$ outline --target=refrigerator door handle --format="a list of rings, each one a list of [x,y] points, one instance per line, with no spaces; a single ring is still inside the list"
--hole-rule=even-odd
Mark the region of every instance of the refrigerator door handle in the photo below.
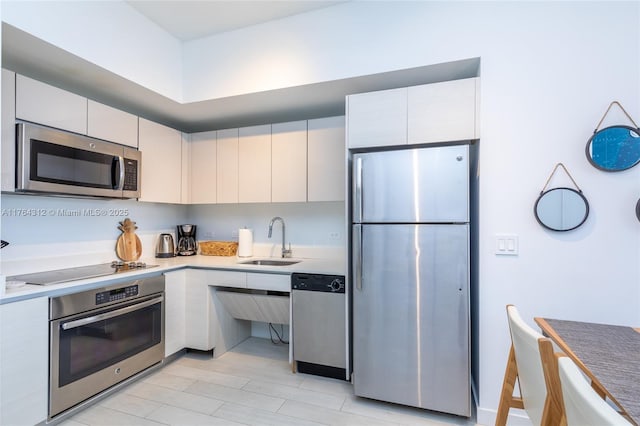
[[[362,225],[354,225],[353,240],[353,274],[356,290],[362,290]]]
[[[363,190],[362,167],[362,156],[357,156],[356,158],[354,174],[354,186],[353,190],[354,196],[354,222],[358,223],[362,223],[363,211]]]

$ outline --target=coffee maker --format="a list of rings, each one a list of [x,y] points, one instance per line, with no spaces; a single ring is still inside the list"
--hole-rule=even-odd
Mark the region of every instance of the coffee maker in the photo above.
[[[189,224],[177,225],[178,242],[177,245],[177,255],[184,256],[188,256],[197,254],[196,231],[196,225]]]

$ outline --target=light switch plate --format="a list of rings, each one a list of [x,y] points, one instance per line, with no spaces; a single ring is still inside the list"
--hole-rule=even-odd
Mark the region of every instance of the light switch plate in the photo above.
[[[496,243],[495,254],[500,255],[518,255],[519,251],[519,246],[518,235],[512,234],[496,234]]]

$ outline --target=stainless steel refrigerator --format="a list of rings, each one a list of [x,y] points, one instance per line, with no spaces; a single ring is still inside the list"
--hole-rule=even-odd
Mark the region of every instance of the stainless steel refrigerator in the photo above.
[[[450,146],[358,153],[352,155],[352,303],[353,381],[355,395],[470,417],[470,331],[469,306],[470,248],[469,145]]]

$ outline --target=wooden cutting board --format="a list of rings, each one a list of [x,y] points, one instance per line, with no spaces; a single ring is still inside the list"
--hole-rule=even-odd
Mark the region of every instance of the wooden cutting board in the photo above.
[[[126,262],[135,261],[139,259],[142,253],[142,245],[140,240],[135,233],[136,227],[134,222],[127,218],[121,222],[118,228],[123,232],[116,241],[116,254],[119,259]]]

